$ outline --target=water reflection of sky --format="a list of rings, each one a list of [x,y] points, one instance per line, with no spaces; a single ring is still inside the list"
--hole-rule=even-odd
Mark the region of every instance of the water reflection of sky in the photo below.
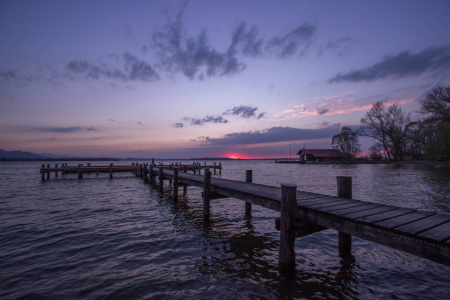
[[[278,275],[278,250],[279,232],[275,230],[274,219],[280,214],[254,205],[251,220],[244,217],[244,203],[235,199],[211,200],[211,225],[203,228],[201,189],[188,186],[188,193],[175,204],[171,196],[171,189],[167,187],[163,194],[130,175],[110,180],[107,174],[91,174],[78,181],[75,174],[40,182],[39,162],[0,163],[1,190],[0,205],[0,298],[40,297],[55,298],[152,298],[281,299],[375,299],[398,298],[444,299],[449,297],[449,278],[448,267],[354,237],[351,256],[345,259],[338,256],[336,231],[330,230],[296,239],[295,244],[297,274],[294,280],[286,281]],[[278,186],[282,182],[296,183],[301,190],[336,195],[336,176],[353,176],[354,198],[449,213],[449,170],[440,167],[384,165],[299,165],[275,164],[270,161],[222,161],[223,174],[213,176],[245,181],[245,170],[253,169],[253,182]],[[110,162],[97,162],[106,165]]]

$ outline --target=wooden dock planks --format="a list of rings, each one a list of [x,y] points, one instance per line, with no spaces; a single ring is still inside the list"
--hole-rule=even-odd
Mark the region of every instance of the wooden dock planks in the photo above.
[[[355,236],[415,255],[432,260],[445,265],[450,265],[450,216],[411,209],[356,200],[311,193],[307,192],[297,191],[297,198],[296,217],[314,224],[339,231],[339,232]],[[281,195],[281,188],[251,183],[215,178],[211,178],[210,191],[224,196],[238,199],[276,211],[280,211]],[[180,172],[178,176],[180,183],[203,188],[203,176]],[[169,179],[173,179],[173,170],[163,170],[164,176]]]

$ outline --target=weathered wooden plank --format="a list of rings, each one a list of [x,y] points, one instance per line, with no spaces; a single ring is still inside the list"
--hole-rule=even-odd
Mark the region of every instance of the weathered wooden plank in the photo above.
[[[348,200],[348,199],[341,198],[329,196],[323,197],[315,197],[315,199],[312,195],[311,198],[307,200],[303,201],[303,200],[297,202],[300,204],[304,205],[313,204],[328,203],[337,201]]]
[[[450,265],[450,244],[436,244],[435,242],[427,241],[417,236],[410,237],[398,232],[395,232],[387,228],[377,227],[371,224],[359,223],[347,219],[343,217],[318,211],[301,206],[297,206],[296,217],[310,222],[355,236],[383,245],[421,257],[432,260],[441,264]]]
[[[394,230],[414,235],[427,230],[437,226],[443,223],[450,221],[450,216],[444,215],[432,215],[430,216],[425,218],[402,226],[396,227]]]
[[[321,208],[320,211],[325,212],[331,212],[337,210],[345,209],[354,207],[363,206],[367,204],[361,201],[354,201],[356,202],[351,202],[347,204],[338,205],[336,206],[332,206],[324,208]]]
[[[306,206],[306,207],[315,209],[322,210],[322,208],[334,207],[335,206],[340,206],[348,204],[360,203],[360,201],[348,200],[339,200],[338,198],[333,201],[329,201],[324,203],[312,204],[305,204],[301,203],[300,205]]]
[[[357,222],[364,223],[373,223],[381,221],[400,216],[410,213],[414,212],[417,210],[406,208],[398,208],[398,209],[391,211],[374,215],[360,218],[356,220]]]
[[[371,203],[373,204],[368,204],[360,206],[349,208],[342,210],[332,211],[333,214],[340,215],[344,215],[349,214],[355,212],[359,212],[368,210],[374,208],[380,207],[384,206],[380,204],[375,204]]]
[[[381,213],[393,210],[400,208],[398,207],[386,205],[385,207],[383,204],[383,206],[375,208],[357,212],[355,212],[347,214],[343,214],[346,218],[353,219],[355,219]]]
[[[427,217],[436,214],[432,212],[418,211],[417,211],[415,212],[397,217],[392,218],[382,221],[374,223],[377,226],[386,228],[390,229],[404,225]]]
[[[337,197],[335,197],[326,195],[314,194],[311,193],[307,194],[303,194],[297,193],[298,199],[297,197],[297,202],[304,202],[315,201],[321,199],[325,200],[329,199],[333,199]]]
[[[428,230],[420,233],[418,236],[423,237],[429,240],[435,240],[443,242],[449,239],[450,239],[450,221],[445,223],[438,226]]]

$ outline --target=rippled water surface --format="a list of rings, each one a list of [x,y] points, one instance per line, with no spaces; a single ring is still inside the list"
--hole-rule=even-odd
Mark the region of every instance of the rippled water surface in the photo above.
[[[200,299],[450,299],[450,267],[445,266],[357,238],[353,238],[352,257],[342,260],[337,253],[337,232],[329,230],[295,240],[297,274],[295,279],[286,281],[280,278],[277,270],[279,234],[274,227],[274,219],[280,214],[253,205],[252,219],[244,219],[244,202],[233,199],[212,200],[211,205],[211,225],[207,228],[203,228],[201,190],[190,186],[187,195],[174,204],[168,185],[164,194],[128,173],[119,174],[112,180],[106,175],[89,174],[81,181],[72,174],[41,182],[39,172],[40,162],[1,162],[0,167],[0,299]],[[450,171],[442,167],[410,165],[305,165],[275,164],[270,161],[243,161],[222,161],[223,174],[212,176],[245,181],[245,170],[253,169],[253,182],[278,186],[281,182],[296,183],[299,189],[331,195],[336,195],[336,176],[353,176],[353,198],[450,214]],[[93,162],[92,165],[109,165],[109,162]]]

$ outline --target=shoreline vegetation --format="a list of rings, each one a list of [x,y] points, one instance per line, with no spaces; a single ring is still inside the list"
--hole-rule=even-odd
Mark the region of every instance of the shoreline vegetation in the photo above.
[[[450,166],[450,165],[443,161],[410,160],[396,161],[381,161],[359,160],[354,160],[350,161],[331,161],[325,162],[311,163],[316,165],[319,164],[394,164],[423,165],[435,165]],[[61,161],[147,161],[153,159],[145,158],[128,158],[124,159],[114,158],[71,158],[67,159],[59,158],[35,159],[10,159],[0,158],[0,162],[13,162],[36,161],[46,161],[50,162]],[[155,160],[224,160],[267,160],[282,161],[286,161],[286,163],[296,163],[300,164],[297,159],[275,158],[251,159],[241,159],[221,158],[215,157],[209,158],[192,158],[186,159],[174,158],[166,159],[158,158]]]

